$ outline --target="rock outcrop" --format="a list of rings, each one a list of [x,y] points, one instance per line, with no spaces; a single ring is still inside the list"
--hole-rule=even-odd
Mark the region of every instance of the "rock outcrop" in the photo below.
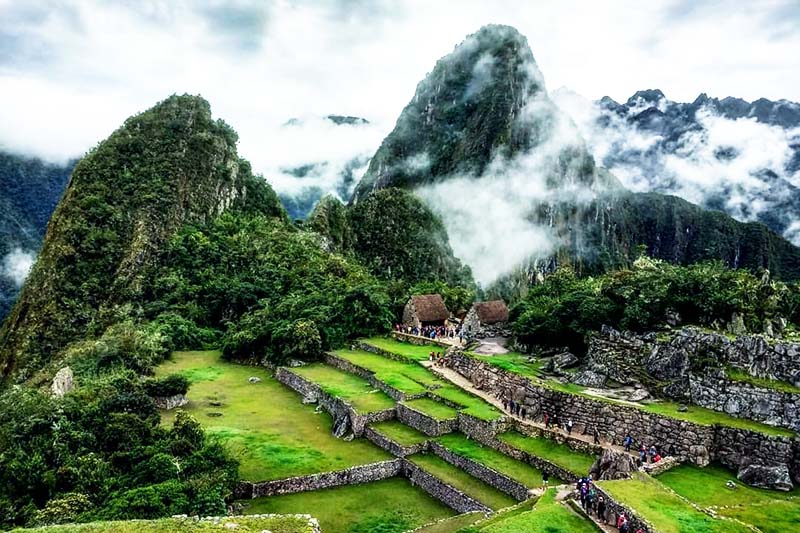
[[[638,470],[640,464],[638,460],[629,454],[622,452],[618,452],[610,448],[606,448],[601,455],[590,468],[589,472],[595,480],[605,480],[628,479],[631,477],[632,473]]]
[[[753,465],[748,465],[738,471],[737,478],[742,482],[752,486],[768,489],[786,491],[792,490],[793,486],[788,468],[784,465],[773,466]]]
[[[74,377],[72,369],[68,366],[62,368],[57,372],[52,381],[51,388],[52,395],[57,398],[61,398],[74,388]]]

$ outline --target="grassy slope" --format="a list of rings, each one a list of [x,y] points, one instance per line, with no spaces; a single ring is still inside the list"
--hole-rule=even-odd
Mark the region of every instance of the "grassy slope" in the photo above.
[[[387,437],[391,440],[403,446],[410,446],[415,445],[430,439],[431,438],[406,425],[396,420],[378,423],[370,426],[379,433]]]
[[[188,394],[189,404],[184,408],[199,420],[210,433],[218,435],[241,461],[240,476],[244,479],[259,481],[347,468],[355,465],[389,459],[390,455],[362,438],[348,442],[335,438],[331,433],[332,420],[327,413],[315,413],[315,406],[302,404],[297,394],[277,382],[265,369],[232,364],[221,360],[218,352],[176,352],[171,359],[163,363],[157,370],[157,376],[180,372],[193,381]],[[169,425],[175,416],[173,411],[162,413],[162,421]],[[247,382],[250,376],[260,377],[261,382],[254,384]],[[222,402],[222,406],[213,406],[209,402]],[[222,413],[219,417],[209,416],[209,413]]]
[[[449,484],[482,503],[495,510],[514,505],[516,501],[509,496],[473,477],[436,456],[428,454],[418,454],[410,457],[411,461],[436,477]]]
[[[542,472],[527,464],[515,460],[491,448],[485,446],[460,434],[454,433],[440,437],[436,440],[450,450],[462,456],[473,460],[491,468],[516,480],[528,487],[533,488],[542,486]],[[558,480],[551,480],[552,485],[558,484]]]
[[[638,515],[652,523],[661,533],[749,533],[749,528],[731,521],[716,519],[696,509],[667,489],[659,481],[641,474],[630,480],[610,481],[597,482],[615,500],[628,506]]]
[[[765,533],[781,533],[787,531],[800,531],[800,491],[796,490],[788,493],[754,488],[737,482],[737,487],[734,491],[724,486],[727,480],[736,480],[735,473],[718,466],[710,466],[702,468],[691,465],[681,465],[661,474],[657,479],[665,485],[689,500],[705,508],[716,508],[716,512],[724,516],[732,517],[759,528]]]
[[[595,533],[600,531],[592,522],[568,509],[563,505],[555,501],[556,489],[549,489],[537,502],[533,509],[490,524],[479,529],[483,533]]]
[[[404,402],[403,403],[414,410],[418,411],[438,420],[445,420],[457,418],[458,411],[444,404],[428,398],[423,398]]]
[[[323,490],[248,500],[245,512],[255,514],[279,512],[284,513],[298,513],[311,512],[320,522],[322,530],[326,533],[365,533],[370,532],[399,533],[433,521],[455,515],[453,511],[404,479],[399,477],[366,484],[346,486]]]
[[[323,390],[348,402],[360,413],[364,414],[394,408],[394,401],[384,393],[376,390],[366,381],[359,377],[324,364],[313,364],[306,366],[292,369],[293,372],[321,386]]]
[[[525,451],[541,458],[546,459],[559,466],[580,476],[586,475],[589,469],[595,461],[595,457],[577,452],[565,445],[549,439],[543,438],[529,437],[513,431],[501,434],[498,438],[515,448]]]
[[[475,358],[507,371],[512,372],[527,377],[537,377],[540,373],[544,363],[541,361],[532,362],[528,360],[528,356],[515,352],[510,352],[503,354],[489,355],[469,354]]]
[[[413,361],[421,361],[428,360],[431,351],[444,352],[446,349],[437,345],[416,345],[399,341],[390,337],[374,337],[360,340],[365,343],[375,347],[407,358]]]
[[[451,533],[471,525],[484,518],[484,514],[480,512],[474,512],[470,513],[464,513],[436,523],[434,523],[426,527],[416,530],[415,533]]]
[[[443,398],[448,400],[463,407],[464,412],[477,418],[488,421],[499,419],[503,416],[502,412],[484,400],[466,391],[455,385],[450,384],[446,384],[430,392],[430,396]]]
[[[244,533],[268,531],[275,533],[311,533],[311,528],[308,524],[308,519],[287,516],[267,518],[235,517],[223,518],[218,525],[211,522],[194,522],[190,520],[171,519],[98,522],[83,524],[56,526],[51,526],[46,528],[18,529],[12,531],[30,533],[36,532],[47,533],[199,533],[233,531]],[[228,529],[224,524],[236,524],[236,529]]]
[[[425,392],[427,388],[435,386],[441,383],[434,375],[422,366],[412,362],[406,363],[390,359],[386,357],[362,351],[355,351],[342,349],[333,352],[352,363],[374,372],[377,379],[408,394],[416,394]]]

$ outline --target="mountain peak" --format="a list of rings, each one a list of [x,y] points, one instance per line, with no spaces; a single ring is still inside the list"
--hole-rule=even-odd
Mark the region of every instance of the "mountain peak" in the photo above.
[[[663,92],[659,89],[649,89],[638,91],[628,99],[627,104],[629,106],[636,106],[643,102],[647,104],[655,105],[661,100],[666,98]]]

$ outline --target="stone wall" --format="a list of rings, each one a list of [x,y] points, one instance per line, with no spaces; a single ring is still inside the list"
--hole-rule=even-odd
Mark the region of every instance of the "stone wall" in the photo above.
[[[377,379],[372,371],[355,364],[332,353],[326,353],[323,358],[327,364],[341,370],[358,376],[364,379],[377,390],[381,390],[396,401],[401,401],[405,399],[410,399],[422,396],[423,395],[407,395],[401,391]]]
[[[627,518],[630,525],[629,531],[632,533],[641,529],[643,533],[657,533],[658,531],[646,521],[638,516],[628,507],[618,502],[609,496],[601,487],[602,482],[594,484],[598,497],[601,496],[606,500],[606,519],[613,522],[616,526],[616,520],[619,515],[624,513]]]
[[[380,422],[394,419],[396,415],[394,408],[372,413],[360,414],[345,400],[327,393],[317,384],[309,381],[299,375],[284,367],[279,367],[275,374],[277,380],[302,395],[305,401],[317,402],[324,409],[331,414],[335,421],[335,426],[339,426],[342,420],[347,420],[348,427],[355,437],[361,436],[368,424]]]
[[[452,354],[449,365],[479,388],[501,394],[524,403],[532,416],[539,418],[546,412],[557,415],[561,420],[572,419],[577,432],[590,431],[596,426],[602,439],[621,444],[628,433],[638,442],[654,443],[663,447],[669,454],[677,456],[682,460],[703,466],[716,459],[737,471],[747,460],[771,465],[785,461],[789,470],[797,476],[800,472],[797,462],[799,440],[718,426],[706,426],[651,413],[632,407],[549,389],[520,376],[462,354]],[[743,445],[748,446],[736,452],[736,446]]]
[[[421,336],[394,331],[390,333],[395,339],[415,345],[434,345],[446,348],[452,346],[449,343]]]
[[[458,426],[458,418],[447,420],[438,420],[412,408],[404,404],[400,403],[396,407],[397,419],[401,422],[429,436],[434,437],[440,436],[455,431]]]
[[[398,476],[403,472],[401,458],[375,463],[355,466],[344,470],[307,475],[278,480],[254,483],[250,482],[240,482],[236,490],[236,497],[240,499],[247,499],[325,489],[334,487],[372,482]]]
[[[596,445],[560,432],[552,429],[541,428],[536,426],[527,425],[515,420],[513,426],[516,431],[525,435],[536,438],[545,438],[565,445],[576,452],[588,455],[599,456],[603,453],[604,449],[603,445]]]
[[[458,413],[458,427],[459,431],[476,441],[481,443],[486,444],[494,440],[497,434],[505,432],[512,424],[509,420],[504,417],[493,421],[486,421],[462,412]]]
[[[478,511],[486,513],[492,512],[492,510],[481,503],[434,476],[426,472],[413,463],[405,459],[401,459],[403,462],[403,472],[413,485],[420,487],[429,494],[458,512],[462,513]]]
[[[428,440],[411,446],[404,446],[382,434],[370,427],[366,427],[363,436],[373,443],[397,457],[404,457],[428,450]]]
[[[654,334],[642,336],[617,331],[604,325],[600,332],[589,336],[586,365],[588,369],[623,384],[631,384],[647,380],[640,364],[652,350],[656,338]]]
[[[524,485],[513,479],[491,468],[453,452],[433,440],[430,444],[430,449],[433,453],[449,463],[505,493],[513,497],[519,501],[523,501],[529,497],[528,490]]]
[[[500,440],[495,440],[488,444],[494,449],[517,460],[528,464],[542,471],[547,473],[552,477],[557,478],[568,483],[572,483],[578,480],[577,475],[543,458],[515,448]]]
[[[786,392],[754,386],[748,383],[734,381],[726,377],[724,370],[711,369],[701,374],[690,374],[688,378],[687,395],[692,403],[711,409],[723,412],[733,416],[751,419],[773,426],[785,427],[800,432],[800,394]]]

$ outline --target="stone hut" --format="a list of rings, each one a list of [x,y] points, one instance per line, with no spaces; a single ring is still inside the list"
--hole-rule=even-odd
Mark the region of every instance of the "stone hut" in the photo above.
[[[424,326],[439,326],[444,325],[446,320],[450,317],[450,313],[439,294],[430,294],[428,295],[415,295],[410,298],[405,306],[403,314],[403,323],[409,325],[421,327]]]
[[[509,312],[506,303],[502,300],[492,300],[494,301],[478,302],[474,303],[466,315],[463,321],[463,329],[468,337],[477,336],[494,336],[499,334],[507,325],[509,317]]]

